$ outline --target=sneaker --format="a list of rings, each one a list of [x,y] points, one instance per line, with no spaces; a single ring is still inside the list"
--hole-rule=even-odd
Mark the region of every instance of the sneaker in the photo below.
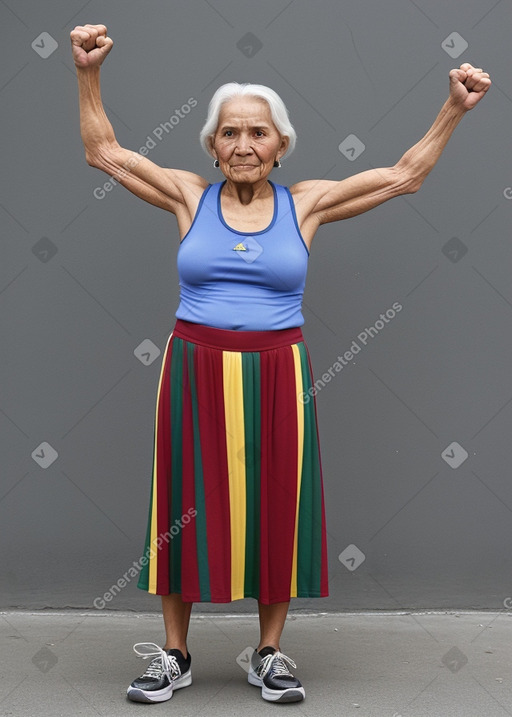
[[[191,666],[191,656],[189,652],[185,660],[181,651],[177,649],[164,650],[154,643],[136,643],[133,648],[137,655],[145,659],[154,657],[143,675],[133,681],[127,690],[127,696],[131,701],[149,703],[166,701],[172,697],[174,690],[188,686],[192,683]],[[147,648],[141,652],[138,647]]]
[[[287,666],[296,667],[295,663],[285,655],[269,646],[261,649],[259,653],[255,650],[252,656],[248,676],[248,682],[253,685],[261,687],[263,699],[273,702],[293,702],[305,699],[305,691],[299,680],[292,675]]]

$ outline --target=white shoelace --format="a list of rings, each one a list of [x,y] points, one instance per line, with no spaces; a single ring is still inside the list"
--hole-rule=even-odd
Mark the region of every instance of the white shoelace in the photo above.
[[[136,654],[144,659],[151,657],[154,658],[149,665],[142,677],[160,678],[162,674],[166,674],[170,680],[175,680],[181,675],[181,671],[175,656],[169,654],[153,642],[145,642],[143,643],[137,643],[132,647]],[[146,648],[146,651],[137,650],[138,647]]]
[[[258,669],[259,676],[263,677],[270,669],[272,667],[276,675],[289,675],[291,674],[286,664],[287,663],[293,668],[297,667],[294,661],[279,651],[277,651],[264,657]]]

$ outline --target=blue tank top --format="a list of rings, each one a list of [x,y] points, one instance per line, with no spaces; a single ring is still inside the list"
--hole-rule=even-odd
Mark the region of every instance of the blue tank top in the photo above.
[[[274,201],[273,217],[266,229],[255,232],[238,231],[228,226],[222,215],[220,197],[226,180],[207,186],[202,195],[191,226],[178,248],[177,261],[180,290],[180,303],[175,314],[176,318],[219,328],[234,330],[274,330],[300,326],[305,322],[301,310],[308,264],[309,252],[299,229],[292,195],[287,187],[269,182],[273,189]]]

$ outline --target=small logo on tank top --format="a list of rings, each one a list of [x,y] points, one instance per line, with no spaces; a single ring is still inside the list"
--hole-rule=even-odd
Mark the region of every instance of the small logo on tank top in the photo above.
[[[234,246],[232,250],[237,251],[239,257],[249,264],[255,261],[263,251],[263,247],[257,241],[254,237],[248,236],[241,242]]]

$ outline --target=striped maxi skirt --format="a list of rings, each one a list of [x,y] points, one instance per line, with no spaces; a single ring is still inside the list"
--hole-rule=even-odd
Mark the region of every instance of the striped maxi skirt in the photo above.
[[[311,361],[300,327],[267,331],[226,330],[177,319],[163,355],[158,387],[155,417],[151,497],[145,545],[138,587],[156,595],[179,593],[185,602],[225,603],[251,596],[264,604],[288,601],[292,597],[324,597],[328,595],[327,554],[323,484],[315,396],[306,393],[313,384]]]

